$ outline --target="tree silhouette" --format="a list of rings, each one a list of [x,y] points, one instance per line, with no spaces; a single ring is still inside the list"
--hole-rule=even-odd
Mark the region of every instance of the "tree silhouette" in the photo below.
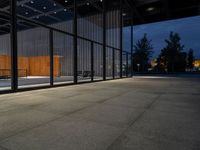
[[[143,71],[147,71],[149,61],[151,57],[153,52],[152,53],[153,47],[151,43],[151,40],[148,40],[147,35],[148,34],[144,34],[144,36],[139,40],[137,42],[134,46],[134,50],[133,57],[134,70],[145,72]]]
[[[194,63],[194,50],[192,49],[190,49],[188,53],[187,60],[187,66],[189,70],[190,68],[190,72],[192,70],[194,66],[193,61]]]
[[[184,45],[181,44],[181,39],[178,33],[176,33],[170,32],[169,39],[167,39],[165,40],[166,44],[166,47],[161,50],[161,54],[159,56],[158,60],[163,60],[157,64],[161,64],[165,67],[164,68],[168,70],[168,72],[172,72],[185,71],[186,65],[186,53],[182,52],[184,48]]]

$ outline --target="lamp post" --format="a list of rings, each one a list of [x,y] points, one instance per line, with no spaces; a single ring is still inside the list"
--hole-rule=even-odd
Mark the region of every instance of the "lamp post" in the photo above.
[[[137,64],[138,69],[138,73],[140,69],[140,64]]]

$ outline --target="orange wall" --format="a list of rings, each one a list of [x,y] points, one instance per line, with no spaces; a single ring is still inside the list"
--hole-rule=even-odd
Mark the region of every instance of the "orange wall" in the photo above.
[[[34,57],[18,57],[18,73],[20,77],[25,76],[50,76],[50,60],[49,56],[38,56]],[[7,55],[0,55],[0,76],[7,75],[5,76],[10,76],[11,74],[11,57]],[[58,56],[54,56],[54,76],[60,76],[60,71],[61,73],[60,67],[61,69],[60,61],[60,57]]]

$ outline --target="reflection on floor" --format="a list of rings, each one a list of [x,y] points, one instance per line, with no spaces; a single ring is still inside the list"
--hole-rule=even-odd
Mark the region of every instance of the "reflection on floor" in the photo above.
[[[20,77],[18,80],[19,89],[20,88],[35,87],[38,86],[45,86],[50,84],[50,77],[46,76],[28,76],[26,77]],[[72,77],[74,76],[62,76],[60,77],[54,77],[54,84],[56,85],[61,84],[72,83],[74,78]],[[0,90],[6,90],[11,88],[11,79],[0,79]],[[89,77],[78,77],[78,82],[82,82],[91,81],[91,78]],[[100,77],[96,76],[95,78],[94,76],[94,80],[101,80],[104,78]]]

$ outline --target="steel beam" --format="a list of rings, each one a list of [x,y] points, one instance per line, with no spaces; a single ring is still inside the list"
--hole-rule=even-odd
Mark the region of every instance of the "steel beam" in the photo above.
[[[73,35],[74,39],[73,38],[74,42],[73,45],[74,43],[74,83],[77,84],[78,82],[78,73],[77,75],[78,69],[78,62],[76,61],[78,61],[77,57],[78,59],[77,48],[77,0],[74,0],[74,21],[73,19],[74,23],[73,25],[74,31],[73,30],[74,34],[74,37]]]
[[[54,48],[53,39],[53,30],[50,29],[49,32],[50,30],[49,34],[49,38],[50,50],[50,69],[49,67],[50,71],[50,85],[53,86],[54,84],[54,72],[53,74],[54,70],[54,66],[53,68],[54,64],[54,57],[53,46]]]

